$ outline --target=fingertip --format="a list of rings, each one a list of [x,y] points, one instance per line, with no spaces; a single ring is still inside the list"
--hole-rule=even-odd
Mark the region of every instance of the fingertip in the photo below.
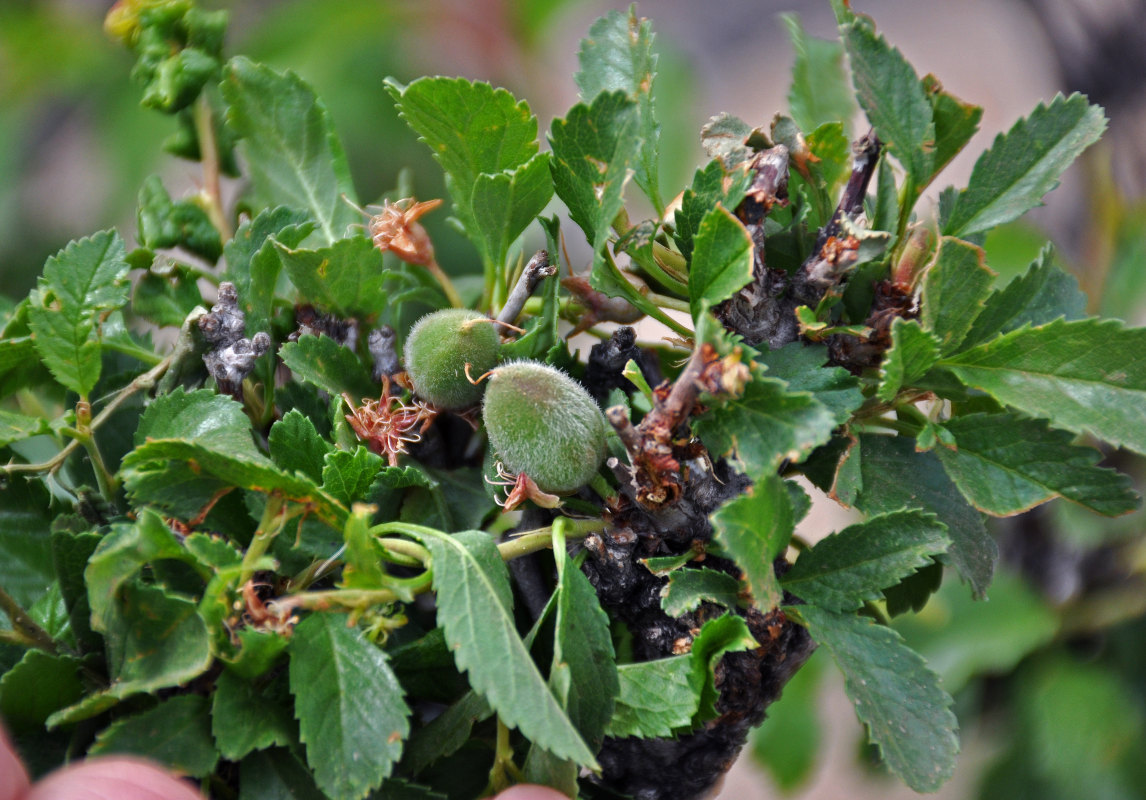
[[[202,796],[189,785],[158,766],[149,762],[127,757],[109,757],[89,760],[57,771],[35,785],[23,800],[202,800]]]
[[[567,796],[556,790],[548,787],[522,784],[510,788],[498,794],[494,800],[568,800]]]
[[[29,777],[14,748],[4,728],[0,725],[0,800],[20,800],[28,789],[29,783]]]

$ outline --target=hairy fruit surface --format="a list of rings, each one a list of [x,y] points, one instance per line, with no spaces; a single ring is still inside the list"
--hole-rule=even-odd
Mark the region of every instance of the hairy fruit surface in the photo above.
[[[529,475],[544,492],[570,493],[589,482],[605,457],[605,421],[600,410],[586,391],[564,372],[542,363],[522,361],[505,364],[492,372],[483,403],[483,417],[492,447],[506,468],[515,473]]]
[[[423,316],[410,330],[404,349],[405,365],[416,394],[436,407],[447,410],[459,410],[477,403],[482,397],[484,385],[471,383],[466,374],[466,364],[470,364],[470,374],[476,377],[493,368],[498,361],[500,345],[494,326],[483,314],[467,309],[446,309]]]

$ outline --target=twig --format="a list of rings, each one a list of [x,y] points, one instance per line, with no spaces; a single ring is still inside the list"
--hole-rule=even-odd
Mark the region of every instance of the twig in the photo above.
[[[0,587],[0,609],[7,615],[13,627],[13,643],[28,646],[36,647],[53,655],[57,652],[55,643],[50,635],[34,621],[20,605]]]
[[[528,261],[514,287],[497,317],[498,322],[512,324],[520,315],[527,301],[541,281],[546,278],[555,276],[558,270],[556,265],[551,265],[547,251],[539,250]]]
[[[137,377],[114,397],[90,423],[89,431],[93,432],[133,394],[142,389],[150,389],[172,364],[175,354],[171,354],[150,370]],[[59,468],[63,463],[82,443],[80,439],[74,439],[58,453],[47,461],[36,464],[11,464],[0,466],[0,473],[7,475],[26,472],[52,472]]]
[[[209,217],[225,242],[233,237],[233,232],[223,210],[220,180],[220,170],[212,112],[206,94],[202,93],[194,107],[193,114],[198,140],[203,173],[204,187],[209,201],[206,210]]]

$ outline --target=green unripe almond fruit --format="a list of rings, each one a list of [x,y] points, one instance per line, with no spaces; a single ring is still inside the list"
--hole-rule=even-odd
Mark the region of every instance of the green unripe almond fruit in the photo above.
[[[542,491],[559,494],[572,492],[588,483],[596,473],[606,455],[606,422],[595,402],[582,387],[562,371],[539,362],[519,361],[502,365],[491,373],[483,402],[482,414],[492,448],[507,469],[515,473],[528,475]]]
[[[471,383],[464,372],[466,364],[470,364],[470,374],[476,379],[498,363],[500,344],[493,322],[478,312],[466,309],[447,309],[428,314],[417,321],[408,334],[404,349],[405,366],[416,394],[436,407],[446,410],[459,410],[474,405],[481,399],[485,385]]]

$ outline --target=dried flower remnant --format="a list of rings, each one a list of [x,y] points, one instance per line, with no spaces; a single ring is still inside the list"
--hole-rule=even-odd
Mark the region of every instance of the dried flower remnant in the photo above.
[[[222,282],[219,286],[219,297],[211,312],[202,316],[198,322],[199,328],[210,349],[204,354],[203,359],[209,373],[216,381],[220,391],[236,397],[241,393],[242,382],[251,372],[257,359],[269,351],[271,344],[270,336],[265,332],[260,332],[250,339],[244,337],[245,315],[238,305],[237,291],[231,282]]]
[[[379,400],[363,399],[361,406],[356,408],[351,398],[345,392],[342,397],[353,413],[344,416],[358,437],[367,442],[373,452],[386,457],[390,466],[398,466],[398,455],[407,453],[406,445],[420,441],[423,433],[437,414],[421,400],[408,404],[391,395],[389,378],[383,378],[383,391]]]
[[[378,213],[371,216],[367,228],[373,242],[381,251],[389,250],[405,262],[424,266],[434,262],[434,249],[428,233],[417,220],[443,203],[441,199],[419,202],[412,198],[404,198],[393,202],[385,200],[379,209]]]

